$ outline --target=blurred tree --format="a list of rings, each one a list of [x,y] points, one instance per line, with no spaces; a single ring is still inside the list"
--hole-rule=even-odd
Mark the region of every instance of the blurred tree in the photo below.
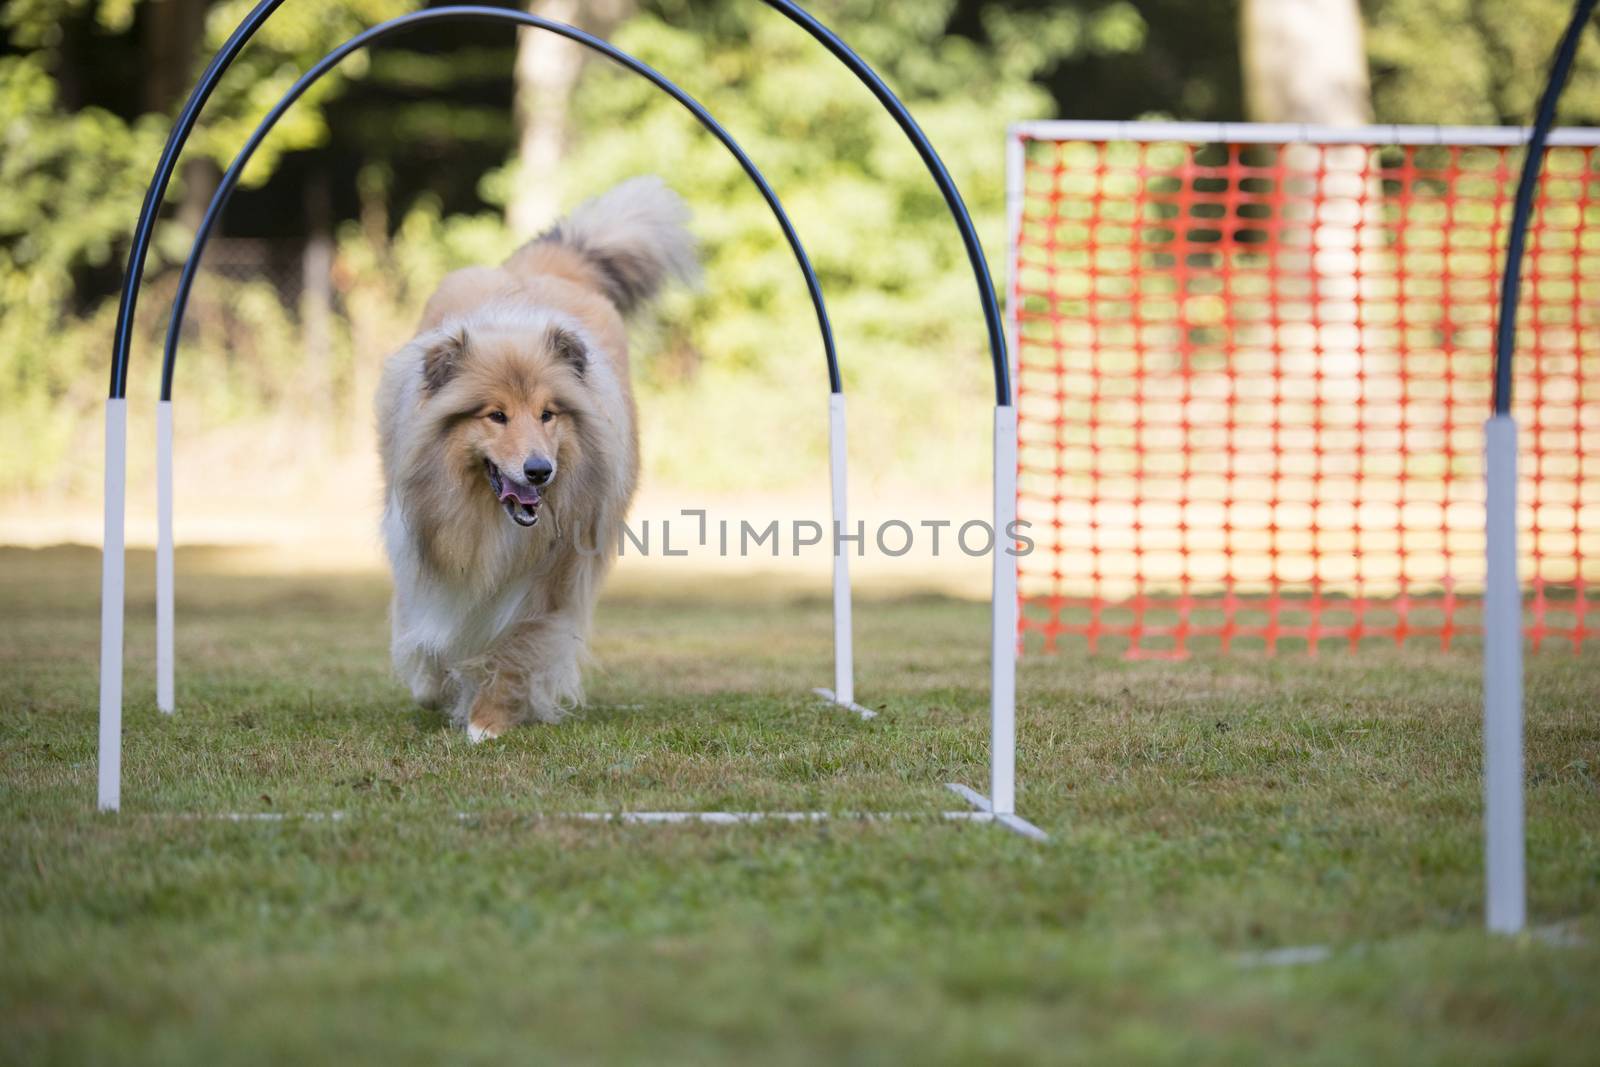
[[[1372,113],[1366,56],[1363,47],[1361,15],[1356,0],[1244,0],[1241,9],[1240,39],[1242,44],[1245,98],[1250,119],[1263,122],[1360,125],[1371,121]]]
[[[1278,158],[1280,187],[1288,193],[1272,280],[1283,303],[1291,303],[1297,294],[1310,293],[1313,313],[1309,322],[1272,323],[1261,327],[1285,367],[1315,380],[1325,399],[1348,404],[1359,400],[1361,377],[1378,355],[1382,331],[1365,329],[1359,301],[1378,295],[1371,289],[1383,251],[1382,190],[1369,166],[1371,154],[1363,145],[1295,145],[1285,146]],[[1244,0],[1240,10],[1245,94],[1249,117],[1262,122],[1354,126],[1371,122],[1372,112],[1361,13],[1355,0]]]
[[[572,134],[570,122],[571,101],[584,66],[594,56],[589,50],[571,46],[548,32],[526,29],[519,31],[516,66],[517,159],[519,175],[508,193],[507,218],[511,228],[519,237],[530,237],[554,220],[559,210],[554,177],[571,144]],[[528,8],[533,14],[574,25],[603,38],[634,10],[632,0],[600,0],[586,4],[576,0],[534,0]]]
[[[809,311],[781,236],[735,166],[667,98],[546,35],[525,34],[521,80],[514,77],[517,40],[505,28],[448,24],[393,39],[348,61],[289,114],[255,160],[223,226],[230,236],[300,240],[326,226],[337,237],[338,314],[319,325],[332,379],[355,382],[354,353],[388,342],[383,318],[401,316],[438,271],[504,246],[504,217],[534,229],[559,205],[633,172],[661,171],[697,205],[715,299],[683,300],[671,310],[643,385],[672,392],[689,425],[708,401],[684,383],[703,377],[711,390],[797,364],[812,382]],[[940,430],[941,392],[981,387],[983,343],[961,247],[921,164],[863,89],[803,33],[752,0],[536,0],[618,40],[705,100],[755,155],[791,208],[827,286],[856,383],[906,394],[871,446],[910,452]],[[252,0],[12,0],[0,4],[0,368],[0,453],[58,453],[74,430],[59,411],[92,403],[125,242],[175,105]],[[812,0],[817,14],[840,31],[908,100],[948,160],[992,250],[1001,248],[1001,126],[1022,116],[1243,118],[1238,0],[991,0]],[[1567,0],[1362,0],[1377,121],[1524,122],[1568,8]],[[416,7],[420,0],[340,0],[285,4],[243,55],[211,101],[189,151],[209,169],[226,163],[253,124],[309,62],[360,28]],[[258,316],[248,330],[201,332],[202,346],[245,345],[256,359],[298,359],[267,293],[227,305]],[[1563,122],[1600,122],[1600,50],[1586,44],[1563,106]],[[235,378],[221,410],[238,411],[280,375]],[[183,225],[157,228],[156,274],[185,250]],[[185,167],[173,203],[203,201],[203,175]],[[51,464],[22,462],[5,477],[38,480]],[[160,301],[146,300],[147,329],[160,318]],[[533,60],[535,42],[566,65]],[[929,374],[929,352],[953,353]],[[243,375],[250,359],[225,364]]]
[[[189,74],[194,69],[204,35],[207,0],[161,0],[149,4],[142,38],[143,109],[150,114],[175,114],[190,87]],[[178,215],[187,229],[197,227],[220,176],[220,167],[214,159],[196,157],[185,161],[182,173],[183,201]]]
[[[1000,7],[1025,14],[1045,11],[1061,22],[1059,32],[1070,32],[1080,43],[1043,64],[1037,77],[1054,98],[1054,113],[1062,118],[1083,119],[1169,118],[1195,120],[1228,120],[1242,117],[1238,27],[1239,0],[1212,0],[1198,5],[1191,0],[1074,0],[1070,5],[1053,0],[1011,1]],[[982,0],[963,0],[962,9],[978,9]],[[1019,44],[1032,48],[1030,34],[1023,33]],[[958,14],[955,26],[967,24]]]
[[[1372,93],[1379,122],[1525,125],[1531,118],[1556,45],[1573,9],[1570,0],[1362,0],[1368,26],[1367,47],[1372,68]],[[1580,45],[1569,86],[1562,97],[1558,123],[1569,125],[1600,125],[1600,34],[1590,33]]]
[[[731,130],[773,183],[800,231],[827,294],[849,386],[878,417],[855,434],[861,448],[928,480],[955,461],[930,441],[961,441],[974,398],[985,396],[986,342],[966,255],[938,191],[897,125],[846,69],[787,19],[750,0],[640,0],[637,14],[616,29],[615,42],[679,81]],[[761,425],[786,436],[791,451],[746,450],[738,462],[772,484],[789,478],[793,456],[821,454],[820,422],[804,397],[817,397],[821,349],[804,287],[776,223],[738,166],[676,103],[632,76],[595,63],[573,96],[573,148],[556,176],[563,206],[631,173],[661,172],[693,205],[706,268],[705,296],[671,305],[643,370],[644,387],[656,393],[644,416],[669,477],[694,471],[699,485],[729,474],[726,445]],[[930,0],[908,5],[875,0],[837,0],[812,6],[901,94],[936,144],[971,207],[998,272],[1003,244],[1003,121],[1050,114],[1051,98],[1035,79],[1062,57],[1090,47],[1133,53],[1142,41],[1139,21],[1128,4],[1093,4],[1094,18],[1073,6]]]

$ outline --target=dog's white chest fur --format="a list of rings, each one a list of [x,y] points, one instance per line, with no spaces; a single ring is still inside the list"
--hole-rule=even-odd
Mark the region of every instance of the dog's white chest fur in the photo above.
[[[500,557],[472,580],[452,580],[423,565],[398,503],[392,499],[384,512],[383,531],[399,594],[395,620],[395,643],[447,662],[471,659],[483,654],[527,612],[529,598],[535,591],[532,573],[517,573],[528,566],[527,554],[517,535],[528,536],[519,529],[494,538],[493,555]]]

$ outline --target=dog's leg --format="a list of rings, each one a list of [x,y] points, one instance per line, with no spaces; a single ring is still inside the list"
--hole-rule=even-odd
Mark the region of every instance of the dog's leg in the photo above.
[[[530,667],[521,695],[528,715],[539,722],[554,723],[584,701],[581,668],[586,646],[585,631],[576,620],[563,613],[542,620],[527,649]]]
[[[408,686],[416,703],[429,710],[439,710],[446,702],[446,671],[436,656],[407,636],[403,607],[397,597],[391,606],[391,656],[396,672]]]
[[[417,705],[429,710],[440,710],[446,704],[446,672],[433,657],[418,652],[412,659],[410,666],[402,672]]]
[[[518,723],[517,708],[506,680],[498,676],[494,680],[478,689],[471,703],[467,721],[467,734],[470,741],[476,743],[497,738]]]
[[[486,665],[488,677],[473,699],[467,725],[469,738],[475,742],[497,737],[513,726],[530,720],[553,724],[583,701],[581,663],[585,642],[577,621],[562,613],[528,623],[506,636],[489,657]]]

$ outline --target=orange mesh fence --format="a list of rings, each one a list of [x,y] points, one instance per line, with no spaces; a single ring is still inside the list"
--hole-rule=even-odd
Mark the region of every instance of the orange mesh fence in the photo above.
[[[1023,139],[1021,197],[1011,274],[1020,433],[1019,508],[1037,547],[1019,561],[1023,647],[1177,657],[1201,649],[1320,649],[1423,645],[1447,649],[1478,632],[1484,564],[1482,441],[1490,400],[1498,279],[1521,149],[1465,145],[1246,144]],[[1600,631],[1593,590],[1600,573],[1600,190],[1592,147],[1550,148],[1529,243],[1515,377],[1521,447],[1519,505],[1527,632],[1533,647],[1593,643]]]

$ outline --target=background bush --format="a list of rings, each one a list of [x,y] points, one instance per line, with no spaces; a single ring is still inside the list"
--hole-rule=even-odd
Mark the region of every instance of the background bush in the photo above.
[[[260,280],[207,277],[197,289],[180,372],[186,430],[255,432],[262,420],[318,426],[320,447],[368,450],[369,394],[379,360],[408,334],[419,304],[444,271],[501,255],[514,245],[501,216],[519,182],[554,183],[564,205],[636,173],[661,173],[691,201],[708,271],[701,292],[675,295],[638,341],[649,478],[658,484],[776,487],[814,481],[823,461],[821,346],[800,275],[769,211],[733,161],[673,100],[605,62],[589,63],[572,103],[574,137],[556,174],[517,174],[510,95],[514,40],[503,27],[441,26],[354,57],[291,112],[253,164],[222,229],[235,236],[280,237],[305,233],[298,192],[312,173],[333,186],[335,313],[323,361],[306,361],[297,311]],[[852,76],[798,29],[753,0],[641,0],[607,34],[706,102],[764,169],[796,221],[828,295],[853,406],[852,447],[911,485],[979,481],[987,467],[987,343],[964,252],[933,183],[900,132]],[[145,53],[156,15],[151,0],[13,0],[0,18],[0,426],[0,494],[78,498],[98,492],[97,453],[84,457],[104,386],[117,281],[132,224],[170,119],[150,108]],[[820,0],[811,6],[870,60],[910,104],[962,188],[996,272],[1003,272],[1003,130],[1008,121],[1037,117],[1241,119],[1234,3],[1195,5],[1169,1]],[[1568,10],[1564,0],[1373,0],[1363,5],[1378,122],[1521,122],[1531,110],[1547,56]],[[358,29],[411,8],[398,0],[285,5],[245,53],[208,107],[159,235],[140,315],[130,395],[140,405],[153,397],[159,331],[194,205],[257,119],[309,62]],[[172,79],[177,97],[250,5],[194,0],[205,16],[189,74]],[[1570,124],[1600,119],[1600,60],[1586,47],[1562,113]]]

